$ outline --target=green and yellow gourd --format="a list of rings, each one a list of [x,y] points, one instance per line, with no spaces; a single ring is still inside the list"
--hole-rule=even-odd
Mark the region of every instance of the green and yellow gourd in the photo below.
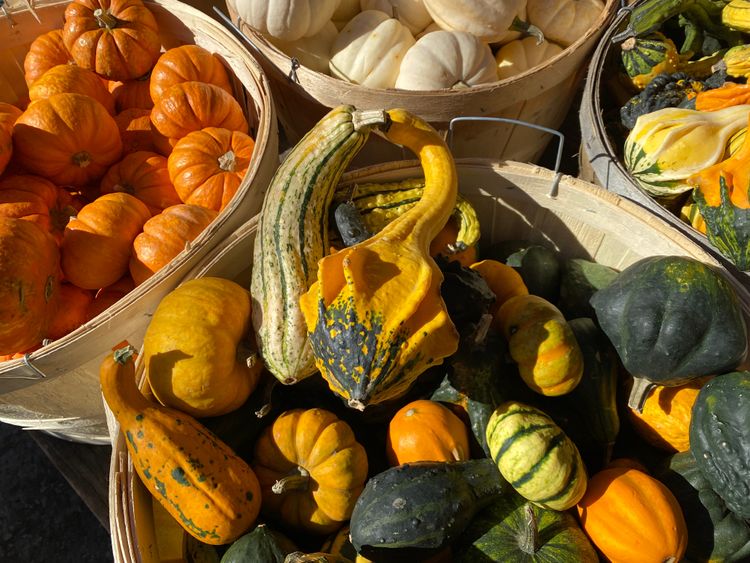
[[[509,401],[499,406],[492,415],[487,426],[487,441],[491,455],[503,476],[520,495],[539,506],[554,510],[566,510],[574,506],[585,493],[587,482],[585,466],[575,445],[550,417],[538,409],[515,401]]]
[[[445,142],[429,124],[403,110],[389,110],[384,134],[390,141],[407,147],[420,157],[425,177],[425,189],[419,202],[407,212],[369,239],[325,257],[319,262],[317,279],[300,301],[317,366],[333,391],[347,402],[350,407],[362,410],[369,404],[379,403],[403,395],[422,372],[454,353],[458,346],[458,334],[448,314],[440,292],[443,275],[429,253],[430,242],[448,221],[456,202],[457,178],[454,162]]]
[[[145,487],[187,532],[203,543],[218,545],[233,542],[252,527],[260,510],[261,494],[259,482],[251,468],[226,445],[189,415],[147,400],[140,392],[135,383],[134,350],[130,345],[107,356],[100,367],[100,382],[104,398],[119,424],[136,471]]]
[[[340,176],[368,138],[371,127],[386,120],[382,111],[358,111],[350,106],[339,106],[330,112],[293,148],[272,179],[265,197],[254,249],[251,292],[257,303],[253,305],[253,322],[261,354],[266,366],[281,383],[291,384],[314,373],[316,369],[307,334],[306,325],[299,306],[299,298],[314,281],[317,263],[328,251],[328,209]]]
[[[747,33],[750,32],[750,1],[746,0],[732,0],[722,8],[721,19],[723,24],[733,29]]]
[[[729,48],[724,54],[719,64],[726,70],[727,75],[734,77],[743,78],[747,79],[750,75],[750,45],[744,44]],[[750,15],[750,9],[747,14]]]
[[[680,58],[677,48],[672,40],[660,33],[641,38],[632,37],[623,42],[620,46],[622,63],[634,86],[641,90],[657,75],[663,73],[673,73],[678,70]]]

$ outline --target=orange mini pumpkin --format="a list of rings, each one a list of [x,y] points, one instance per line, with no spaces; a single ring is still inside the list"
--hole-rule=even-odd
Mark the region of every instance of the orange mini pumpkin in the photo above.
[[[476,246],[469,246],[464,250],[456,252],[451,252],[448,248],[456,243],[459,232],[459,228],[458,223],[452,215],[445,225],[431,242],[429,250],[429,254],[434,257],[440,255],[448,261],[458,261],[463,267],[468,267],[477,260],[477,250]]]
[[[192,205],[180,204],[167,208],[147,221],[143,227],[143,232],[136,237],[133,243],[133,250],[129,264],[130,273],[136,285],[140,285],[169,262],[187,247],[217,216],[217,212],[206,208]]]
[[[130,109],[144,109],[149,110],[154,106],[149,91],[151,74],[148,73],[142,77],[133,80],[123,81],[108,81],[108,89],[114,99],[117,112],[121,112]]]
[[[146,205],[133,196],[125,193],[112,193],[103,195],[81,209],[76,218],[71,220],[65,230],[62,246],[62,268],[67,280],[84,289],[98,289],[113,284],[127,272],[132,243],[151,215]]]
[[[237,191],[249,167],[254,150],[255,144],[253,138],[244,133],[221,128],[211,127],[190,133],[178,141],[168,159],[169,176],[176,190],[183,202],[201,206],[218,211],[224,209]]]
[[[609,560],[621,563],[650,563],[679,562],[684,555],[687,543],[687,528],[680,505],[667,487],[657,480],[637,469],[626,467],[616,467],[602,470],[590,479],[585,494],[577,506],[580,522],[585,532],[596,546]]]
[[[152,134],[150,118],[150,110],[136,108],[132,108],[123,111],[115,116],[115,121],[119,130],[123,146],[123,157],[135,152],[144,151],[155,152],[154,138]]]
[[[178,141],[190,133],[209,127],[217,127],[248,133],[248,125],[240,105],[231,95],[218,86],[202,82],[192,81],[175,84],[167,89],[155,103],[151,113],[151,121],[156,138],[155,143],[161,153],[167,155]]]
[[[29,49],[24,59],[24,76],[27,86],[31,87],[36,80],[48,70],[55,66],[63,64],[74,64],[73,58],[64,44],[61,29],[55,29],[36,37],[29,47]]]
[[[134,289],[135,285],[129,274],[127,274],[112,285],[99,289],[96,293],[92,301],[87,308],[86,315],[86,321],[91,320],[117,302]]]
[[[89,96],[101,103],[112,116],[115,112],[115,106],[114,99],[99,76],[89,70],[74,65],[62,64],[51,68],[38,78],[29,89],[29,97],[32,102],[36,100],[45,99],[55,94],[64,93],[77,93]]]
[[[13,142],[12,137],[14,124],[18,118],[23,113],[20,109],[13,105],[4,102],[0,102],[0,175],[4,172],[11,158],[13,150]]]
[[[58,185],[84,186],[99,180],[110,166],[121,157],[122,143],[115,120],[100,103],[88,96],[76,93],[61,93],[32,103],[15,123],[13,132],[14,158],[19,164],[33,173],[46,178]]]
[[[182,203],[178,194],[170,181],[166,158],[156,153],[143,151],[139,151],[128,155],[110,168],[102,179],[100,185],[100,190],[102,194],[117,192],[127,193],[136,197],[146,205],[152,215],[158,214],[165,208]]]
[[[393,466],[420,461],[464,461],[470,459],[469,438],[467,427],[453,412],[438,402],[427,400],[417,400],[406,405],[395,414],[389,423],[386,446],[386,452],[389,463]]]
[[[153,101],[158,100],[167,89],[176,84],[191,81],[195,81],[213,84],[221,88],[231,95],[233,95],[229,74],[219,58],[204,48],[197,45],[188,44],[172,48],[161,54],[152,71],[150,85],[150,96]]]
[[[505,302],[512,297],[530,294],[520,274],[512,267],[498,261],[489,259],[472,264],[470,268],[478,272],[487,284],[490,289],[495,295],[496,299],[490,309],[490,313],[494,316]],[[501,329],[500,318],[495,318],[494,324],[496,328]]]
[[[93,300],[94,295],[92,291],[80,288],[70,283],[63,283],[60,287],[57,312],[53,317],[47,332],[46,338],[50,340],[56,340],[63,337],[76,329],[87,321],[87,310]]]
[[[65,45],[78,66],[89,69],[110,80],[126,80],[135,79],[142,76],[150,70],[158,58],[161,46],[157,23],[153,15],[140,0],[73,0],[65,10],[65,21],[62,34]]]

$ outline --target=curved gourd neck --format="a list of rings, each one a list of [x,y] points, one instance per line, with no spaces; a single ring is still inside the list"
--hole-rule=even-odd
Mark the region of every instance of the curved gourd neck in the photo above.
[[[105,359],[100,372],[100,380],[103,396],[109,407],[121,423],[120,416],[136,410],[141,411],[145,408],[155,406],[144,397],[136,385],[135,374],[135,349],[129,345],[123,348],[114,351],[112,355]]]

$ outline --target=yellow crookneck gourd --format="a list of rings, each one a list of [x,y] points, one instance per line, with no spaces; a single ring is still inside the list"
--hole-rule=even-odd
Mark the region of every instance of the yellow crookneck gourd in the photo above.
[[[145,398],[136,387],[134,361],[135,350],[129,345],[108,355],[100,366],[100,382],[104,398],[119,424],[136,471],[147,490],[187,532],[202,542],[214,545],[226,544],[235,540],[253,526],[261,507],[261,492],[258,480],[252,469],[225,444],[193,418],[183,412],[160,405]]]
[[[379,403],[403,395],[422,372],[455,352],[458,344],[458,334],[448,314],[440,292],[443,275],[429,254],[430,242],[447,222],[456,203],[457,179],[454,161],[446,144],[434,129],[423,120],[403,110],[390,110],[388,123],[382,127],[386,138],[413,151],[420,158],[425,176],[425,186],[420,202],[374,236],[358,244],[325,257],[318,264],[317,279],[300,300],[316,365],[332,390],[347,401],[350,407],[362,410],[369,404]]]

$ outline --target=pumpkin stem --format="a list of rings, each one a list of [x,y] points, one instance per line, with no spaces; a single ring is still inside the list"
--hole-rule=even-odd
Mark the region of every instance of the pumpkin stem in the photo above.
[[[118,19],[108,11],[102,9],[98,7],[93,13],[94,17],[95,17],[100,28],[105,28],[110,30],[114,28],[118,27],[119,23]]]
[[[508,29],[512,31],[518,31],[536,38],[536,44],[540,45],[545,39],[544,35],[540,28],[534,25],[524,21],[517,17],[516,17]]]
[[[224,171],[233,172],[236,167],[236,162],[235,153],[231,150],[218,157],[219,168]]]
[[[352,120],[352,124],[355,131],[359,131],[364,128],[376,125],[383,125],[387,123],[389,119],[385,111],[383,110],[365,110],[361,111],[354,111],[351,116]]]
[[[113,357],[116,363],[123,365],[129,361],[136,353],[135,349],[132,345],[128,344],[126,346],[117,349],[113,351]]]
[[[531,504],[527,502],[524,507],[526,522],[526,524],[523,537],[519,537],[519,546],[522,551],[530,556],[535,554],[539,549],[538,524],[535,513]]]
[[[71,161],[77,166],[84,168],[88,166],[92,161],[91,154],[87,151],[81,151],[76,153],[71,157]]]
[[[311,479],[308,471],[302,467],[297,466],[294,473],[275,482],[271,489],[274,494],[284,494],[291,491],[308,491]]]
[[[628,406],[639,413],[642,413],[645,402],[655,384],[642,377],[634,377],[633,384],[628,400]]]
[[[132,184],[123,183],[125,184],[116,183],[112,188],[113,192],[126,193],[130,195],[135,195],[135,190]]]

